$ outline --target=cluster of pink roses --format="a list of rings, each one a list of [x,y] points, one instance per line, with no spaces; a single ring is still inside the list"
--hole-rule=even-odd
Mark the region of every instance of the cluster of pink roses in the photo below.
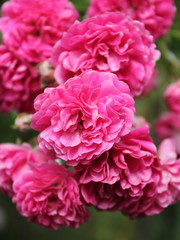
[[[52,49],[57,40],[61,38],[63,34],[74,21],[78,18],[79,14],[68,0],[53,0],[46,3],[42,0],[34,0],[30,1],[26,0],[11,0],[3,4],[2,9],[2,16],[0,19],[0,30],[2,33],[2,44],[0,47],[0,83],[1,87],[0,94],[0,111],[9,112],[14,109],[18,110],[20,112],[26,112],[30,113],[33,112],[33,100],[43,89],[42,85],[43,80],[38,70],[38,65],[42,62],[47,60],[51,55]]]
[[[57,229],[63,226],[77,227],[88,219],[87,205],[95,206],[98,210],[120,211],[132,218],[156,214],[180,199],[180,160],[178,160],[178,151],[172,139],[167,139],[161,143],[158,152],[149,133],[149,127],[143,119],[135,117],[135,98],[143,95],[151,90],[155,84],[156,71],[154,67],[160,55],[153,40],[164,34],[170,26],[174,13],[174,6],[172,1],[166,1],[169,11],[163,8],[161,1],[152,1],[141,6],[141,1],[123,1],[122,8],[113,9],[117,12],[110,12],[99,15],[95,11],[99,3],[106,7],[102,12],[111,11],[108,5],[111,1],[92,1],[88,12],[90,16],[97,15],[79,22],[74,20],[79,16],[76,11],[68,0],[55,0],[45,3],[41,0],[12,0],[3,5],[0,27],[3,34],[3,43],[0,49],[2,53],[0,57],[0,109],[6,112],[16,109],[22,112],[33,113],[31,127],[40,132],[38,138],[39,146],[34,149],[29,145],[0,144],[0,189],[10,196],[21,214],[31,221],[53,229]],[[24,131],[31,120],[31,115],[26,123],[20,120],[27,119],[23,116],[16,121],[19,129]],[[56,84],[48,88],[43,85],[42,78],[46,77],[46,83],[51,82],[53,67]],[[167,94],[167,101],[169,106],[176,111],[178,107],[171,105],[175,101],[169,92]],[[42,62],[50,58],[51,69],[42,67]],[[155,27],[156,33],[152,32],[157,21],[160,26],[159,30]],[[34,108],[32,106],[35,95]],[[44,92],[39,94],[44,87]],[[154,33],[154,38],[150,33]]]
[[[166,34],[168,30],[172,23],[173,18],[175,14],[176,9],[174,6],[174,1],[172,0],[145,0],[147,1],[141,0],[102,0],[98,1],[94,0],[90,0],[90,5],[88,11],[88,16],[95,16],[95,15],[107,12],[118,11],[123,12],[132,17],[133,19],[141,21],[150,32],[153,36],[156,39]]]
[[[31,146],[27,144],[20,146],[13,144],[0,144],[0,189],[12,197],[13,202],[15,202],[19,211],[23,216],[28,217],[29,220],[50,228],[55,229],[65,226],[77,227],[82,223],[88,219],[88,213],[83,202],[81,200],[79,187],[77,181],[73,178],[73,173],[67,170],[66,168],[51,160],[38,148],[33,150]]]

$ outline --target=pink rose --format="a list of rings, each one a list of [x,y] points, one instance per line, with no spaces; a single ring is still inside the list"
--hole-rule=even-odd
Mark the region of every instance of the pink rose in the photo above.
[[[88,213],[85,207],[80,198],[79,188],[77,183],[73,177],[71,172],[66,169],[66,168],[55,163],[44,163],[46,164],[41,164],[30,172],[24,173],[18,180],[14,182],[13,188],[15,193],[13,200],[17,205],[18,210],[23,216],[27,217],[30,221],[35,222],[43,226],[51,228],[55,230],[65,226],[77,228],[81,224],[88,220]]]
[[[30,145],[26,144],[21,145],[21,146],[14,144],[8,143],[4,143],[6,144],[0,144],[0,189],[12,197],[13,193],[12,186],[14,181],[19,177],[24,169],[28,168],[27,164],[30,162],[34,164],[38,162],[43,158],[44,160],[47,158],[44,154],[42,157],[42,153],[37,150],[36,151],[36,155],[33,151]]]
[[[92,164],[88,166],[78,166],[76,169],[76,176],[79,181],[82,195],[86,203],[94,206],[101,210],[109,210],[111,211],[120,210],[125,214],[132,218],[149,215],[160,212],[164,207],[157,201],[162,198],[160,196],[158,200],[153,197],[157,195],[157,188],[161,182],[161,175],[160,162],[157,156],[156,148],[152,140],[149,136],[149,130],[147,125],[146,125],[131,131],[129,134],[122,137],[120,142],[115,144],[107,153],[94,160]]]
[[[162,140],[166,138],[174,138],[172,137],[178,138],[180,139],[179,135],[180,137],[180,114],[175,112],[166,112],[161,115],[156,122],[155,128],[156,130],[156,132],[160,140]]]
[[[136,96],[141,95],[152,76],[156,61],[159,57],[159,51],[154,49],[156,46],[153,42],[153,37],[145,29],[142,23],[133,20],[121,13],[108,13],[93,18],[87,19],[81,22],[76,21],[63,36],[61,41],[57,42],[53,52],[51,62],[56,68],[55,73],[55,77],[58,82],[62,83],[70,77],[77,75],[89,69],[93,69],[102,72],[111,72],[116,74],[120,80],[124,81],[128,84],[132,94]]]
[[[35,107],[36,113],[33,115],[31,128],[40,131],[39,140],[40,148],[50,155],[56,157],[66,160],[68,165],[73,166],[77,165],[80,161],[83,164],[88,164],[90,160],[97,157],[107,150],[109,150],[118,139],[129,132],[132,125],[134,111],[134,101],[129,92],[129,89],[126,83],[119,81],[115,75],[111,73],[101,73],[94,71],[89,71],[70,79],[62,86],[46,89],[44,93],[38,96],[35,101]]]
[[[15,50],[20,57],[26,60],[31,63],[36,64],[49,58],[50,57],[52,48],[56,41],[61,38],[63,34],[69,27],[78,17],[78,14],[71,2],[67,0],[52,0],[48,1],[40,0],[12,0],[3,4],[2,11],[2,17],[0,20],[0,28],[3,34],[3,42],[8,45],[11,49]]]
[[[91,165],[87,166],[80,165],[76,167],[76,177],[80,185],[81,193],[86,203],[94,206],[98,209],[103,210],[115,211],[119,210],[123,213],[131,218],[142,217],[160,213],[163,209],[177,201],[180,197],[180,160],[176,161],[177,155],[174,151],[174,145],[170,144],[169,139],[167,142],[160,146],[159,152],[160,160],[157,156],[156,148],[153,142],[149,136],[149,131],[147,125],[133,130],[127,135],[122,137],[120,142],[115,144],[112,149],[93,161]]]
[[[166,90],[165,93],[165,100],[167,105],[170,110],[175,112],[180,113],[180,80],[176,82],[169,85]]]
[[[31,113],[34,111],[33,106],[33,101],[36,96],[40,93],[41,85],[40,76],[37,70],[32,68],[27,62],[21,59],[14,53],[8,49],[5,45],[1,45],[0,48],[0,106],[0,111],[6,112],[10,112],[10,111],[15,109],[21,112],[26,112]]]
[[[134,20],[138,20],[141,21],[154,37],[155,39],[160,37],[166,34],[170,27],[172,23],[176,10],[173,0],[117,0],[101,0],[97,1],[95,0],[91,0],[90,5],[88,11],[88,16],[90,16],[91,17],[102,13],[109,12],[119,11],[131,16]]]
[[[168,139],[163,140],[160,145],[159,148],[159,156],[161,164],[163,178],[162,180],[167,189],[167,194],[169,194],[169,201],[172,203],[170,204],[175,203],[179,200],[180,200],[180,160],[178,157],[178,153],[176,148],[176,144],[174,140],[175,139],[166,138]]]

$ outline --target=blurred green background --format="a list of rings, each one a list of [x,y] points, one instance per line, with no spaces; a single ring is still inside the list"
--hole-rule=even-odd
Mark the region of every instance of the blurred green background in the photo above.
[[[19,215],[15,206],[8,197],[0,193],[0,240],[53,240],[57,239],[68,240],[74,239],[85,240],[180,240],[180,203],[170,207],[160,214],[155,216],[137,220],[130,220],[119,212],[113,213],[103,212],[97,211],[92,208],[89,209],[91,213],[91,218],[89,222],[83,225],[78,229],[63,228],[57,231],[52,231],[31,223],[27,222],[27,220]],[[180,78],[180,0],[176,0],[177,12],[172,28],[167,36],[157,41],[157,45],[160,50],[162,55],[160,60],[157,65],[159,72],[159,79],[157,88],[152,93],[147,96],[137,100],[136,105],[137,115],[145,116],[152,125],[152,136],[157,144],[157,140],[153,128],[153,123],[160,113],[166,110],[166,109],[163,99],[163,92],[168,84]],[[16,113],[14,112],[8,115],[0,115],[0,142],[14,142],[20,137],[23,141],[27,141],[35,134],[28,135],[20,133],[12,128]],[[73,2],[83,17],[88,5],[88,0],[73,0]],[[0,6],[5,1],[0,0]]]

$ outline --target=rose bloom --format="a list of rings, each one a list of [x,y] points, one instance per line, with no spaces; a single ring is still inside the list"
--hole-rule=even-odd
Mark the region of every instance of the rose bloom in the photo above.
[[[3,42],[9,46],[9,47],[17,52],[20,57],[26,60],[31,63],[36,64],[49,58],[50,57],[52,48],[56,41],[61,38],[63,34],[69,27],[78,17],[78,14],[73,5],[67,0],[53,0],[49,1],[39,0],[12,0],[3,4],[2,11],[2,17],[0,21],[0,29],[3,34]]]
[[[1,45],[0,48],[0,106],[0,111],[5,112],[9,112],[15,109],[20,112],[24,112],[33,113],[33,101],[36,95],[40,93],[41,83],[41,79],[39,74],[37,70],[32,68],[27,62],[21,59],[14,53],[8,49],[5,45]]]
[[[51,88],[45,89],[45,92],[37,97],[35,101],[35,107],[36,113],[33,115],[31,127],[41,132],[38,139],[39,140],[40,148],[52,157],[65,159],[68,165],[73,166],[77,165],[80,162],[84,164],[88,164],[90,160],[97,157],[107,150],[111,148],[116,141],[120,137],[128,133],[132,125],[134,113],[134,101],[130,94],[129,89],[126,83],[119,81],[115,74],[109,73],[101,73],[94,71],[89,71],[70,79],[63,85],[56,88]]]
[[[167,105],[170,110],[175,112],[180,113],[180,80],[176,82],[169,85],[166,90],[165,93],[165,100]]]
[[[97,1],[95,0],[91,0],[90,5],[88,11],[88,16],[90,16],[91,17],[102,13],[109,12],[119,11],[124,13],[130,16],[135,20],[137,20],[141,21],[154,37],[156,39],[166,34],[168,31],[172,23],[176,10],[173,0],[145,0],[147,1],[141,0],[101,0]]]
[[[163,113],[157,120],[155,126],[156,132],[159,139],[162,140],[166,138],[180,138],[177,136],[180,136],[180,114],[175,112],[165,112],[167,113]]]
[[[71,172],[66,169],[66,168],[55,163],[49,163],[40,164],[39,166],[34,168],[32,172],[25,172],[18,180],[14,182],[13,188],[15,193],[13,200],[17,205],[17,207],[20,213],[31,221],[39,224],[43,226],[48,227],[55,230],[65,226],[77,228],[81,224],[88,220],[88,213],[85,206],[82,202],[80,197],[79,188],[77,183],[73,177]]]
[[[156,148],[152,140],[149,136],[149,129],[147,125],[133,130],[128,134],[122,137],[120,142],[115,144],[112,149],[111,149],[98,158],[94,160],[92,164],[88,166],[79,165],[76,169],[76,176],[80,186],[82,195],[86,203],[92,205],[101,210],[107,210],[111,211],[120,210],[125,214],[132,218],[155,214],[160,212],[165,206],[161,203],[165,200],[157,191],[158,186],[161,184],[161,175],[160,162],[157,156]]]
[[[0,190],[1,190],[12,197],[13,193],[12,187],[13,183],[21,174],[25,169],[29,168],[28,163],[35,164],[39,163],[38,162],[46,161],[49,159],[38,149],[33,150],[31,146],[27,144],[19,145],[8,143],[3,143],[5,144],[0,144]]]
[[[51,62],[56,68],[55,73],[56,80],[60,83],[62,83],[70,77],[77,75],[89,69],[92,69],[103,72],[111,72],[116,74],[120,80],[124,81],[128,84],[133,95],[138,96],[142,93],[153,73],[156,60],[159,58],[159,51],[154,49],[156,46],[153,42],[153,37],[145,29],[142,23],[133,20],[121,13],[108,13],[93,18],[87,19],[81,22],[76,21],[63,36],[61,41],[57,42],[53,51]]]
[[[174,144],[174,146],[176,149],[177,154],[180,154],[180,113],[176,112],[168,112],[163,114],[157,119],[155,127],[156,133],[160,141],[170,137]]]
[[[177,201],[179,197],[179,177],[180,169],[179,160],[175,165],[174,154],[172,157],[169,146],[167,151],[163,152],[164,148],[161,147],[161,152],[160,156],[163,159],[158,159],[156,148],[152,140],[149,136],[149,130],[147,125],[146,125],[133,130],[127,135],[122,137],[120,142],[115,144],[112,149],[95,159],[91,165],[87,166],[80,165],[76,167],[76,178],[80,185],[81,193],[86,203],[95,207],[100,210],[104,210],[115,211],[120,210],[124,214],[132,218],[142,217],[160,213],[163,209]],[[169,151],[169,155],[165,154]]]
[[[175,147],[177,146],[175,141],[173,140],[175,139],[166,138],[168,139],[163,140],[160,145],[159,148],[159,157],[161,162],[161,166],[163,174],[163,183],[166,187],[169,194],[169,201],[172,203],[176,203],[179,199],[180,201],[180,162],[178,150],[180,150]]]

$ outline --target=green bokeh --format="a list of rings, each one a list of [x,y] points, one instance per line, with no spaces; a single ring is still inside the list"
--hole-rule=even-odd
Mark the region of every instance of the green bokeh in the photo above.
[[[26,221],[26,219],[19,215],[14,205],[9,198],[0,193],[0,220],[3,212],[5,217],[5,225],[1,230],[1,219],[0,222],[0,240],[54,240],[58,239],[65,240],[70,240],[74,239],[83,240],[180,240],[180,204],[177,204],[166,209],[165,211],[158,215],[144,219],[136,220],[130,220],[119,212],[113,213],[103,212],[97,211],[92,208],[89,209],[91,213],[91,218],[89,222],[83,225],[78,229],[63,228],[57,231],[52,231]],[[180,15],[179,10],[180,4],[180,0],[176,0],[177,10],[176,18],[172,27],[168,35],[162,39],[158,40],[157,44],[162,54],[161,60],[158,62],[157,67],[160,72],[158,86],[151,94],[136,101],[137,114],[145,116],[152,125],[152,136],[157,144],[157,140],[153,129],[153,125],[155,120],[160,113],[166,110],[166,109],[163,99],[163,92],[168,84],[180,78]],[[21,134],[12,128],[16,113],[14,112],[7,115],[0,115],[0,142],[14,142],[20,138],[27,142],[34,134],[29,135]],[[88,0],[73,0],[73,2],[80,13],[81,19],[85,14],[88,4]],[[5,1],[0,0],[0,5]]]

